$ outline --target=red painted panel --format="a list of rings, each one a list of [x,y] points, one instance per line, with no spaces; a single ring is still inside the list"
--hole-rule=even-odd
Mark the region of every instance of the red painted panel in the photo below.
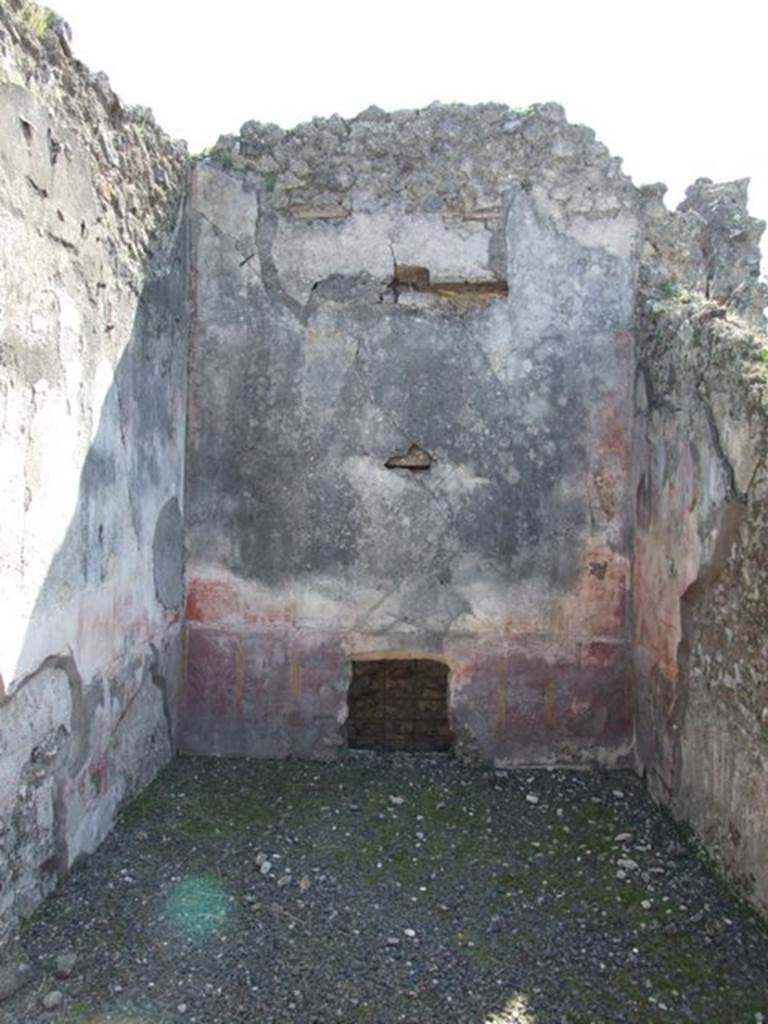
[[[224,631],[192,624],[188,630],[187,681],[180,698],[179,733],[180,749],[229,755],[328,757],[343,743],[350,656],[375,649],[370,638],[340,634],[304,633],[290,629]],[[464,750],[473,750],[484,760],[532,761],[553,755],[567,758],[595,748],[618,751],[631,735],[631,679],[622,643],[561,641],[519,637],[509,641],[481,642],[475,637],[454,641],[445,653],[450,672],[450,704],[453,727]],[[420,655],[409,648],[401,653],[410,658]]]

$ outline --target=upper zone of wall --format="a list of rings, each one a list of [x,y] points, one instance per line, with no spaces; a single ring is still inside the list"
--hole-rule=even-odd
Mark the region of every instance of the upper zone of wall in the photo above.
[[[0,446],[2,525],[0,554],[0,938],[76,860],[104,838],[120,800],[145,782],[172,751],[174,691],[180,660],[182,584],[182,506],[186,356],[186,273],[184,236],[177,208],[186,168],[186,148],[167,139],[146,111],[123,107],[103,76],[92,75],[71,55],[67,27],[49,13],[18,0],[0,6]]]

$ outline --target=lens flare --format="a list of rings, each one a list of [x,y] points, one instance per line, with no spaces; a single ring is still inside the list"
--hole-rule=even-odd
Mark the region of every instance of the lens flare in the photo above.
[[[177,883],[170,892],[166,905],[166,916],[173,927],[179,932],[191,937],[195,936],[202,937],[220,930],[231,912],[231,901],[225,889],[216,879],[205,875],[200,875],[187,878]]]

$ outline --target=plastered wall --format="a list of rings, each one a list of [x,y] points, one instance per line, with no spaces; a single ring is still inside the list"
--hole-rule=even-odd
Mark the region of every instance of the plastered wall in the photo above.
[[[552,104],[519,116],[503,107],[448,107],[388,116],[370,110],[351,122],[319,121],[285,134],[246,125],[239,146],[249,161],[208,160],[194,168],[190,197],[194,300],[190,355],[190,407],[187,473],[187,672],[180,702],[180,745],[185,750],[269,756],[334,756],[344,744],[351,659],[378,654],[394,657],[442,656],[449,666],[450,711],[460,753],[501,764],[598,759],[617,764],[630,752],[633,710],[628,655],[630,548],[629,460],[638,200],[633,189],[589,131],[568,125]],[[412,445],[421,468],[403,468]]]
[[[104,79],[89,75],[70,56],[66,28],[55,20],[41,37],[31,30],[27,6],[13,2],[0,12],[0,479],[2,518],[0,537],[0,938],[83,855],[92,851],[108,831],[120,802],[150,780],[174,750],[175,695],[181,655],[183,457],[185,404],[184,235],[177,204],[186,156],[155,127],[147,112],[123,109]]]

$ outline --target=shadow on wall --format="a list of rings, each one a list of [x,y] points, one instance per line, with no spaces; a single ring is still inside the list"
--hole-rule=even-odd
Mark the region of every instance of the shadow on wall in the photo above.
[[[93,416],[99,418],[81,470],[71,522],[45,571],[46,549],[54,548],[56,508],[35,507],[40,500],[29,486],[31,465],[51,462],[51,451],[68,452],[58,431],[89,429],[83,383],[76,413],[54,391],[57,385],[38,379],[38,367],[19,359],[27,375],[16,392],[33,393],[27,429],[21,428],[17,439],[25,445],[22,482],[28,487],[22,520],[12,525],[14,557],[18,538],[22,568],[17,574],[23,605],[24,559],[36,560],[45,581],[30,595],[26,629],[8,638],[19,650],[16,658],[6,650],[11,676],[0,683],[0,919],[6,928],[31,909],[80,856],[93,850],[110,828],[119,803],[149,781],[174,749],[174,694],[181,663],[181,611],[183,603],[183,540],[181,502],[183,481],[186,355],[185,275],[186,245],[182,220],[178,218],[172,253],[163,266],[146,267],[142,293],[129,296],[134,314],[128,341],[110,379],[104,380],[100,413],[95,400]],[[79,338],[81,370],[97,361],[105,345],[86,321]],[[58,401],[59,421],[44,412],[49,393]],[[101,360],[92,389],[98,393],[98,375],[111,369]],[[58,475],[72,479],[73,472],[64,464]],[[117,284],[128,294],[131,285],[123,281]]]

